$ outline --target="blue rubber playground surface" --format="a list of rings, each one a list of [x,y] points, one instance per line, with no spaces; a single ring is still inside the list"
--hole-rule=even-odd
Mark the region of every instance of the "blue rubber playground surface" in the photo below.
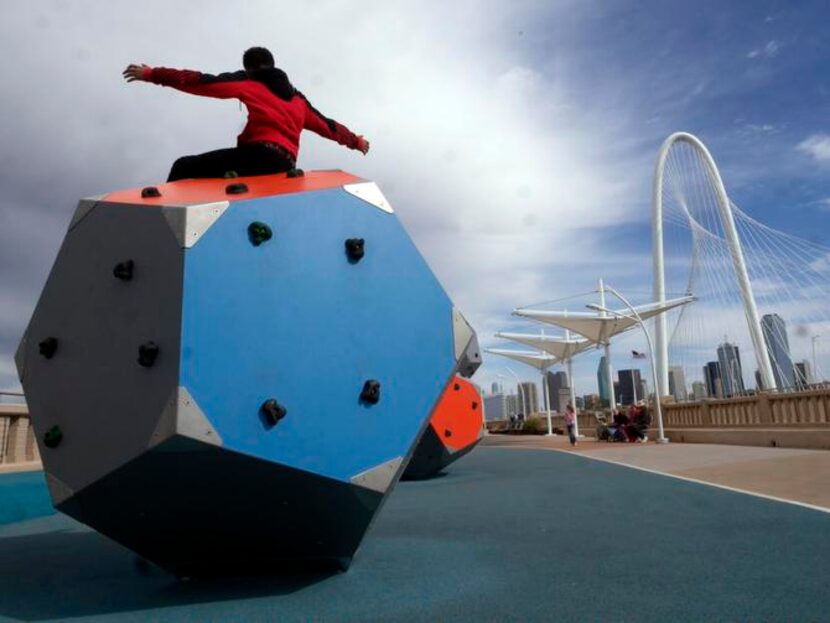
[[[1,620],[202,621],[703,621],[830,621],[830,514],[557,452],[482,447],[452,466],[446,475],[430,481],[399,483],[347,573],[181,582],[140,560],[128,551],[70,519],[50,513],[41,473],[0,476],[0,611]]]

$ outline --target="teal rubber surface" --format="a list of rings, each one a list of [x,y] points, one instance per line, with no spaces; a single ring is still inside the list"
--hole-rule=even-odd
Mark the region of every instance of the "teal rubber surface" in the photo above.
[[[55,512],[49,499],[43,472],[39,471],[30,471],[0,475],[0,525],[23,521],[27,519],[51,514]]]
[[[347,573],[181,582],[138,560],[128,551],[71,520],[57,515],[0,527],[0,616],[28,620],[77,617],[109,621],[592,621],[826,621],[830,607],[826,584],[830,551],[830,514],[556,452],[484,447],[455,464],[442,478],[398,484]]]

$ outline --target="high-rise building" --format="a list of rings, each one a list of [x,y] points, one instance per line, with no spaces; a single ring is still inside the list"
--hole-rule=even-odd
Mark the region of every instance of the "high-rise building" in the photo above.
[[[688,398],[688,393],[686,385],[684,369],[680,366],[670,366],[668,374],[669,388],[669,392],[674,398],[678,402],[686,401]]]
[[[777,314],[765,314],[761,320],[761,327],[774,378],[778,389],[792,388],[796,384],[793,364],[784,320]]]
[[[646,397],[642,395],[642,381],[639,369],[618,370],[619,387],[618,402],[623,405],[630,405]]]
[[[505,396],[506,404],[506,410],[508,417],[512,415],[516,415],[520,412],[518,396],[515,394],[509,394]]]
[[[597,371],[598,391],[601,401],[607,405],[610,401],[610,394],[608,382],[607,363],[606,357],[603,355],[600,359]]]
[[[551,409],[559,413],[563,413],[566,405],[570,399],[570,393],[567,375],[564,371],[558,371],[556,372],[548,371],[545,376],[549,393]]]
[[[692,393],[694,401],[700,401],[707,397],[707,391],[705,383],[700,381],[696,381],[692,383]]]
[[[723,342],[717,349],[719,364],[720,362],[721,379],[724,397],[731,397],[745,393],[745,389],[742,372],[739,349],[737,345],[727,342]]]
[[[809,362],[805,360],[801,362],[796,363],[794,367],[795,379],[795,386],[799,389],[807,389],[814,381],[812,377],[812,371]]]
[[[491,394],[498,394],[503,393],[503,391],[500,383],[494,380],[491,384]]]
[[[637,397],[637,401],[647,401],[649,397],[648,383],[646,378],[642,378],[640,382],[640,386],[638,390]]]
[[[484,407],[485,421],[503,420],[509,418],[507,407],[507,403],[505,395],[501,393],[494,393],[484,397]]]
[[[721,369],[719,361],[710,361],[703,367],[703,371],[707,394],[709,397],[716,398],[721,398],[724,396],[723,391],[723,386],[721,378]]]
[[[527,415],[538,413],[540,410],[536,384],[531,382],[523,382],[518,385],[519,406],[520,411]]]

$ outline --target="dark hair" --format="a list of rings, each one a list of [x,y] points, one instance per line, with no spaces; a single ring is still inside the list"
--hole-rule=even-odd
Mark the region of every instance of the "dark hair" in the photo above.
[[[275,66],[274,58],[271,52],[267,49],[263,47],[252,47],[245,51],[243,55],[243,66],[246,70],[253,71],[260,69],[271,68]]]

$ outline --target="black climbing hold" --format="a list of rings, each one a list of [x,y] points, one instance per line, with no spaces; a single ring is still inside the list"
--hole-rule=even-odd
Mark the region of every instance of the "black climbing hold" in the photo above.
[[[242,183],[233,183],[227,185],[225,189],[226,194],[242,194],[248,192],[248,188],[246,184]]]
[[[379,381],[371,379],[365,382],[360,396],[360,400],[365,403],[374,404],[378,403],[380,399],[380,392],[381,386]]]
[[[303,177],[304,175],[304,170],[298,168],[294,168],[287,171],[287,177],[290,178]]]
[[[264,242],[272,238],[272,230],[267,224],[260,222],[252,222],[248,228],[248,234],[250,242],[255,246],[258,246]]]
[[[260,406],[260,413],[267,427],[270,428],[276,425],[279,421],[285,417],[287,413],[287,409],[281,405],[274,399],[268,399]]]
[[[365,255],[365,241],[361,238],[350,238],[345,241],[345,247],[348,258],[352,261],[355,262],[359,261]]]
[[[55,354],[57,350],[58,346],[58,340],[53,337],[48,337],[39,343],[39,351],[41,355],[47,359],[51,359]]]
[[[63,438],[63,434],[59,426],[55,425],[48,429],[45,433],[43,438],[43,442],[46,447],[51,449],[55,448],[59,445]]]
[[[472,409],[475,410],[478,408],[478,402],[474,402],[476,401],[472,402]]]
[[[142,188],[141,195],[142,198],[154,198],[162,196],[158,188],[153,186]]]
[[[140,365],[144,367],[152,367],[157,359],[159,352],[159,347],[153,341],[149,341],[139,346],[139,355],[137,360]]]
[[[239,177],[239,175],[236,171],[230,170],[228,171],[227,171],[223,174],[223,178],[228,179],[234,179]]]
[[[456,383],[455,383],[453,388],[455,391],[459,391],[461,387],[460,384]]]
[[[448,429],[445,429],[444,434],[445,437],[448,438],[452,436],[452,432]]]
[[[129,281],[133,278],[134,266],[134,261],[130,259],[119,263],[113,268],[113,275],[120,280]]]

